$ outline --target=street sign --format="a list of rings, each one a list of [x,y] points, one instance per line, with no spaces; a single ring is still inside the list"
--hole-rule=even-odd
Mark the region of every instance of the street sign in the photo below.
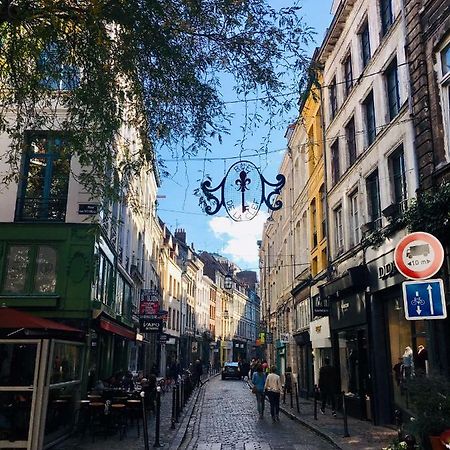
[[[445,297],[443,283],[442,279],[431,279],[419,281],[409,281],[403,282],[403,293],[405,316],[407,320],[439,319],[443,319],[447,317]]]
[[[440,269],[444,259],[444,250],[439,240],[431,234],[423,232],[415,232],[408,235],[401,239],[397,245],[394,252],[394,261],[397,268],[405,277],[412,279],[424,279],[434,276]]]
[[[161,332],[162,330],[162,321],[161,319],[145,318],[141,318],[140,321],[140,328],[142,332],[148,333]]]
[[[165,343],[169,340],[169,336],[166,334],[161,333],[158,337],[158,342],[161,343]]]
[[[266,332],[265,339],[265,343],[268,344],[272,344],[273,342],[273,333],[269,332],[267,334]]]

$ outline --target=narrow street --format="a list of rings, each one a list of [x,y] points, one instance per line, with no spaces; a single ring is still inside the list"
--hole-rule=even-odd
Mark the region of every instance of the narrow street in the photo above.
[[[220,377],[215,377],[206,384],[193,417],[184,442],[180,448],[185,449],[210,450],[325,450],[335,448],[330,444],[298,423],[281,414],[279,422],[274,424],[271,419],[269,406],[266,402],[265,417],[259,420],[256,410],[256,401],[245,381],[231,380],[221,380]]]

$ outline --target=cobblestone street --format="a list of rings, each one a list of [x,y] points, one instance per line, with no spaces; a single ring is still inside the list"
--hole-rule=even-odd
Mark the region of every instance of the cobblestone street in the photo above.
[[[194,414],[187,432],[186,438],[181,447],[183,449],[212,450],[327,450],[335,447],[301,425],[282,414],[279,423],[272,423],[269,411],[269,405],[266,403],[265,418],[259,419],[256,410],[256,401],[249,389],[246,382],[231,380],[222,381],[218,376],[206,384],[206,388],[202,391],[198,406]]]

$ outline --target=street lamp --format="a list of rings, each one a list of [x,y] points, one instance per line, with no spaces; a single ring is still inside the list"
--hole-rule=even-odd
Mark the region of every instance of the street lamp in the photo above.
[[[232,289],[233,285],[233,282],[231,274],[226,274],[224,278],[224,288],[228,290]]]

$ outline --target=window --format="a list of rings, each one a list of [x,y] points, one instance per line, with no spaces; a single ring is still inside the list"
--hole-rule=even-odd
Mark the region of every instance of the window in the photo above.
[[[345,60],[344,63],[344,77],[345,95],[348,96],[351,89],[353,85],[353,78],[352,63],[351,54],[349,54]]]
[[[401,147],[393,153],[390,159],[390,166],[394,201],[399,207],[400,211],[404,211],[406,209],[407,193],[406,176],[404,155],[403,148]]]
[[[101,302],[110,306],[113,304],[113,288],[114,278],[113,265],[103,253],[99,252],[98,256],[97,271],[96,278],[94,286],[94,293],[95,299]]]
[[[40,220],[61,222],[65,220],[70,163],[65,141],[62,137],[52,133],[33,133],[28,136],[27,150],[24,157],[21,175],[21,181],[16,210],[16,220],[25,221],[33,221]]]
[[[389,115],[390,120],[393,120],[398,113],[400,108],[400,98],[399,87],[398,74],[397,61],[395,58],[389,66],[385,73],[387,92]]]
[[[37,69],[41,78],[41,82],[42,86],[50,90],[73,90],[79,85],[80,77],[78,68],[69,63],[69,59],[67,53],[64,48],[56,43],[51,43],[42,51],[37,64]]]
[[[367,146],[369,146],[374,142],[376,135],[376,124],[375,111],[373,93],[371,91],[364,101],[363,105],[365,116],[365,124],[366,132]]]
[[[357,156],[356,142],[356,138],[354,118],[352,118],[348,123],[345,129],[346,139],[347,143],[348,157],[348,161],[349,167],[355,163]]]
[[[381,211],[380,190],[379,181],[378,170],[375,170],[366,180],[366,184],[368,204],[368,212],[372,225],[372,229],[377,229],[381,227]]]
[[[360,241],[360,232],[359,219],[358,196],[358,191],[356,191],[351,194],[349,199],[350,201],[350,238],[352,246],[357,245]]]
[[[392,25],[393,21],[392,0],[380,0],[380,6],[381,26],[382,36],[384,36],[389,30]]]
[[[340,170],[339,149],[339,139],[335,139],[337,140],[331,145],[331,156],[332,168],[331,166],[332,174],[332,182],[334,186],[339,180],[340,176]]]
[[[362,66],[363,70],[365,68],[370,60],[371,56],[370,41],[369,26],[367,20],[362,27],[359,35],[361,48]]]
[[[316,247],[318,243],[317,230],[317,211],[315,198],[311,203],[310,208],[311,206],[311,211],[312,231],[312,247],[314,248]]]
[[[337,92],[336,77],[334,77],[330,84],[329,88],[330,102],[330,106],[331,120],[335,117],[337,110]]]
[[[440,82],[441,94],[441,101],[443,113],[444,131],[447,141],[447,150],[450,154],[450,43],[440,52],[441,72]]]
[[[335,235],[335,242],[336,254],[340,254],[343,251],[344,247],[344,234],[342,218],[342,207],[340,206],[334,210]]]
[[[52,246],[48,245],[10,245],[7,250],[5,267],[2,288],[2,293],[21,294],[51,294],[55,293],[56,283],[57,250]]]
[[[321,224],[322,230],[321,228],[322,236],[321,234],[322,239],[326,237],[326,199],[325,188],[323,184],[320,189],[321,208],[321,212],[322,216]]]

